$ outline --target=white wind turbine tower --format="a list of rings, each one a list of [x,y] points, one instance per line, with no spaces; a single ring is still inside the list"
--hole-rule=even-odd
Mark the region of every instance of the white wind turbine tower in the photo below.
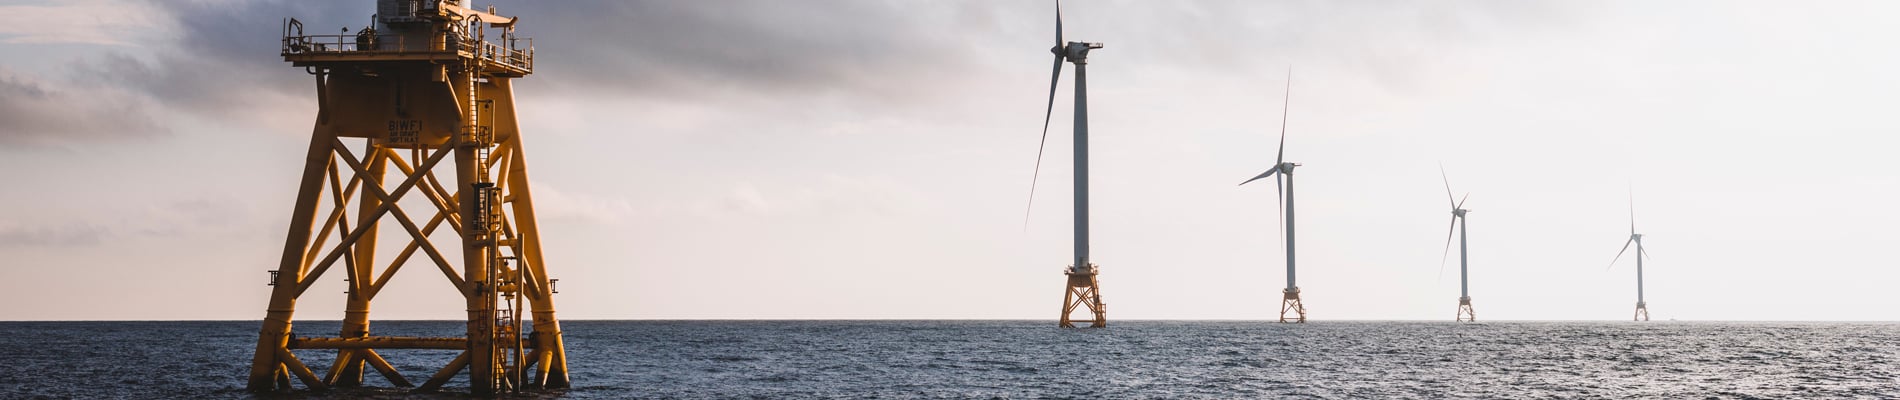
[[[1287,113],[1290,108],[1290,94],[1291,72],[1289,68],[1286,92],[1283,101],[1283,120],[1279,148],[1275,164],[1268,170],[1240,184],[1242,185],[1257,180],[1270,177],[1276,177],[1277,200],[1281,202],[1283,217],[1287,278],[1286,287],[1283,291],[1283,300],[1279,317],[1280,322],[1289,322],[1288,313],[1295,313],[1290,322],[1305,323],[1306,313],[1300,298],[1300,290],[1296,283],[1295,254],[1295,211],[1293,177],[1293,170],[1302,165],[1285,161],[1284,156]],[[1280,178],[1284,178],[1283,184]]]
[[[1448,199],[1452,208],[1452,217],[1451,224],[1448,229],[1444,255],[1441,255],[1441,265],[1440,276],[1442,277],[1445,259],[1448,255],[1452,234],[1455,229],[1458,233],[1461,255],[1460,282],[1461,292],[1456,320],[1460,322],[1475,322],[1475,312],[1472,307],[1468,284],[1468,248],[1466,223],[1468,210],[1461,208],[1470,193],[1453,202],[1451,188],[1441,163],[1441,177],[1444,181],[1446,186]]]
[[[1050,51],[1055,55],[1045,122],[1029,199],[1032,208],[1036,182],[1039,178],[1040,163],[1046,141],[1062,64],[1066,60],[1074,65],[1076,69],[1074,103],[1074,157],[1074,261],[1065,271],[1067,282],[1059,326],[1066,328],[1075,327],[1069,315],[1079,307],[1087,307],[1092,313],[1089,327],[1106,327],[1106,311],[1096,278],[1098,266],[1090,262],[1089,256],[1087,104],[1085,68],[1089,51],[1104,47],[1101,43],[1064,41],[1059,0],[1056,3],[1056,44]]]
[[[1643,235],[1636,232],[1634,221],[1633,198],[1633,193],[1631,199],[1630,225],[1631,233],[1624,246],[1606,269],[1613,268],[1615,264],[1633,243],[1639,251],[1636,256],[1637,288],[1637,301],[1633,319],[1637,321],[1649,321],[1649,315],[1643,293],[1643,260],[1649,258],[1642,244]]]

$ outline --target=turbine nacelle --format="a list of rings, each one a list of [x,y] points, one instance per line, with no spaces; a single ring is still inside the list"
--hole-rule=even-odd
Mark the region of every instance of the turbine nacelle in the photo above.
[[[1458,218],[1462,218],[1466,216],[1466,212],[1467,213],[1471,211],[1467,209],[1455,209],[1451,211],[1451,212],[1454,217]]]
[[[1098,49],[1104,47],[1103,43],[1095,42],[1075,42],[1067,42],[1065,46],[1060,46],[1052,47],[1051,52],[1072,62],[1078,63],[1082,63],[1086,62],[1087,53],[1093,49]]]
[[[1613,268],[1616,262],[1626,253],[1630,246],[1635,245],[1638,250],[1636,257],[1641,258],[1648,258],[1647,251],[1643,248],[1641,240],[1644,235],[1637,233],[1632,233],[1626,241],[1625,245],[1619,252],[1606,269]]]
[[[1301,164],[1285,161],[1284,155],[1285,151],[1285,139],[1287,115],[1290,108],[1290,95],[1291,71],[1289,67],[1286,93],[1283,102],[1283,116],[1281,134],[1274,166],[1260,174],[1241,183],[1241,185],[1264,178],[1272,177],[1276,174],[1281,174],[1289,177],[1293,169]],[[1284,198],[1284,187],[1280,186],[1280,180],[1276,179],[1276,186],[1280,188],[1280,197]]]
[[[1272,167],[1260,174],[1252,178],[1242,182],[1241,186],[1256,180],[1275,176],[1277,174],[1283,174],[1290,175],[1294,168],[1303,165],[1292,162],[1282,162]]]

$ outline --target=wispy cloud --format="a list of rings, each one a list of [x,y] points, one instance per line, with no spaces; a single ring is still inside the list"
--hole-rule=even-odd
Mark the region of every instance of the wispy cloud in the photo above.
[[[9,247],[31,248],[42,247],[90,247],[118,241],[146,238],[193,237],[200,238],[251,232],[258,220],[239,202],[209,199],[187,199],[160,203],[140,209],[102,215],[28,221],[16,219],[0,219],[0,248]]]
[[[16,73],[0,65],[0,144],[15,145],[34,145],[67,142],[82,142],[139,137],[168,132],[153,115],[152,107],[144,97],[114,87],[47,81]]]
[[[877,95],[885,100],[915,99],[921,89],[951,86],[982,71],[979,44],[994,38],[994,31],[982,28],[993,23],[994,7],[963,3],[826,2],[822,5],[752,0],[688,2],[587,2],[540,8],[516,7],[526,14],[524,21],[604,21],[597,24],[540,23],[527,33],[543,39],[534,43],[549,62],[540,65],[554,83],[577,95],[652,96],[675,98],[718,98],[737,93],[756,95],[795,94],[802,97],[820,97],[839,92]]]
[[[635,215],[637,211],[631,202],[626,199],[564,190],[545,184],[537,184],[531,189],[535,204],[536,216],[544,220],[556,220],[611,224],[619,223]]]
[[[500,1],[501,12],[523,16],[522,35],[537,38],[537,84],[553,88],[522,94],[558,93],[567,98],[628,99],[704,105],[726,113],[777,108],[795,101],[800,111],[782,113],[821,121],[842,121],[878,115],[917,119],[944,118],[952,99],[996,95],[996,83],[1033,79],[1045,42],[1049,7],[1007,7],[986,3],[905,3],[823,0],[818,4],[757,0],[579,2],[544,8],[539,3]],[[90,95],[28,97],[33,87],[9,86],[9,112],[42,114],[43,109],[75,110],[14,122],[9,136],[46,140],[73,137],[110,137],[150,115],[177,115],[219,120],[221,124],[284,126],[285,121],[308,117],[312,96],[309,78],[275,58],[282,18],[298,18],[316,31],[364,25],[370,11],[362,2],[222,1],[158,1],[125,3],[96,1],[1,7],[0,18],[26,19],[0,32],[0,40],[136,44],[140,51],[118,51],[73,62],[69,80],[100,83],[124,90],[119,99],[100,102]],[[1214,69],[1227,73],[1280,68],[1292,57],[1355,75],[1396,92],[1413,91],[1436,60],[1447,59],[1452,43],[1497,40],[1561,20],[1567,13],[1543,3],[1445,8],[1378,1],[1312,3],[1195,2],[1191,3],[1105,2],[1074,6],[1071,29],[1078,39],[1110,41],[1117,59],[1174,75]],[[80,124],[65,120],[68,114],[108,117]],[[1218,24],[1198,23],[1214,16],[1244,16]],[[40,85],[47,92],[72,91]]]
[[[9,247],[89,246],[102,243],[111,234],[105,227],[85,223],[45,226],[23,226],[0,223],[0,248]]]
[[[694,212],[703,216],[793,216],[835,218],[857,215],[889,216],[914,210],[926,203],[926,197],[908,186],[887,179],[875,177],[851,177],[834,174],[816,176],[796,176],[769,183],[741,182],[733,183],[726,192],[694,206]]]
[[[66,62],[63,69],[34,76],[0,66],[0,144],[44,144],[141,137],[164,132],[181,117],[216,121],[223,126],[277,127],[310,114],[313,87],[308,76],[284,65],[276,56],[279,27],[285,17],[301,16],[330,21],[365,21],[367,8],[356,2],[214,1],[108,2],[84,1],[63,4],[0,6],[0,43],[34,43],[123,45]]]
[[[70,1],[44,1],[33,4],[0,5],[0,43],[19,44],[82,44],[128,46],[137,44],[161,24],[153,9],[142,4],[95,0],[74,0]]]

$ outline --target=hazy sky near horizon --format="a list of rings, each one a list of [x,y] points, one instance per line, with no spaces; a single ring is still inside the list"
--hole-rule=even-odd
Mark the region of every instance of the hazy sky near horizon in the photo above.
[[[1635,272],[1629,256],[1605,271],[1628,235],[1630,193],[1648,249],[1647,296],[1654,318],[1693,320],[1900,320],[1900,299],[1887,286],[1900,279],[1900,174],[1885,164],[1900,141],[1900,55],[1894,2],[1568,1],[1483,2],[1074,0],[1063,3],[1068,39],[1106,43],[1089,57],[1094,258],[1112,319],[1271,319],[1285,278],[1271,182],[1234,186],[1272,164],[1288,67],[1293,70],[1287,156],[1298,169],[1300,285],[1312,319],[1452,319],[1458,294],[1455,250],[1440,276],[1448,210],[1439,164],[1460,196],[1469,191],[1472,296],[1480,319],[1624,320],[1635,303]],[[1048,82],[1054,5],[1046,1],[497,1],[537,47],[536,73],[515,83],[551,276],[561,279],[560,316],[570,319],[822,318],[827,319],[1055,319],[1070,248],[1070,67],[1066,67],[1035,207],[1025,230],[1023,216]],[[0,208],[0,304],[0,319],[261,319],[316,107],[310,77],[277,55],[282,18],[297,17],[313,32],[368,23],[374,1],[0,1]],[[459,319],[464,306],[432,268],[405,268],[373,308],[378,319]],[[330,277],[298,303],[298,319],[339,319],[344,301],[340,277]]]

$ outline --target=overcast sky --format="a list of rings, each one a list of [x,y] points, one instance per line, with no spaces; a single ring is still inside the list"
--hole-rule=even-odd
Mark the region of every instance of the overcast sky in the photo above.
[[[1900,54],[1892,2],[1572,1],[1070,1],[1064,4],[1068,39],[1106,43],[1089,57],[1094,256],[1111,319],[1271,319],[1285,275],[1271,184],[1234,185],[1272,166],[1287,68],[1294,70],[1286,154],[1298,169],[1300,283],[1311,319],[1452,319],[1457,308],[1457,253],[1439,275],[1449,214],[1439,164],[1460,196],[1469,191],[1471,290],[1478,316],[1487,320],[1623,320],[1635,303],[1635,270],[1629,256],[1605,271],[1628,235],[1630,194],[1648,249],[1647,298],[1657,320],[1897,320],[1900,300],[1889,287],[1900,278],[1900,174],[1887,165],[1900,141]],[[1048,82],[1054,4],[1041,1],[713,1],[496,3],[537,46],[536,73],[515,83],[551,276],[562,279],[556,303],[565,319],[827,318],[1055,319],[1070,251],[1070,70],[1065,72],[1034,211],[1025,230],[1023,218]],[[316,107],[312,79],[276,54],[283,17],[299,18],[313,32],[367,24],[374,1],[0,1],[0,257],[0,319],[256,319],[262,317]],[[374,305],[377,319],[458,319],[463,304],[431,268],[406,268]],[[332,275],[299,301],[298,319],[339,319],[344,301],[341,279]]]

